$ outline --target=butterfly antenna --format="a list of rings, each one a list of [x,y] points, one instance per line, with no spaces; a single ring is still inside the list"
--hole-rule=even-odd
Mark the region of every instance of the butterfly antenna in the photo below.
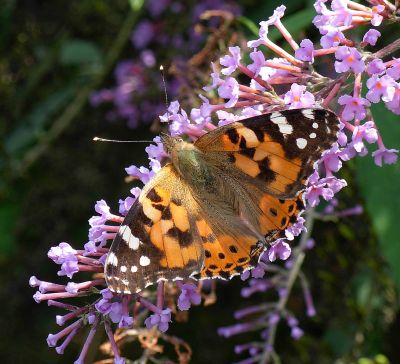
[[[170,123],[169,118],[169,113],[168,109],[169,103],[167,91],[165,79],[164,68],[162,64],[159,69],[160,69],[160,72],[163,84],[164,92],[165,96],[165,100],[166,112],[168,120],[168,124]]]
[[[93,140],[94,141],[108,142],[123,143],[153,143],[156,141],[150,140],[121,140],[107,139],[98,137],[94,137]]]

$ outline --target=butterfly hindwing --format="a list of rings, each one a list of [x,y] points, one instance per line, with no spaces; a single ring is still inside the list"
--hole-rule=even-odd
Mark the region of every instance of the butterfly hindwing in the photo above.
[[[242,272],[255,266],[258,262],[261,253],[267,249],[269,245],[267,243],[271,243],[284,236],[285,229],[293,225],[297,220],[298,215],[303,211],[304,207],[302,194],[298,196],[293,200],[280,200],[266,193],[259,201],[260,210],[264,212],[259,214],[259,220],[261,232],[265,237],[265,243],[261,243],[259,240],[250,235],[234,236],[231,234],[215,234],[204,220],[200,221],[200,227],[199,231],[203,239],[205,256],[204,265],[200,275],[201,278],[217,278],[228,279]]]

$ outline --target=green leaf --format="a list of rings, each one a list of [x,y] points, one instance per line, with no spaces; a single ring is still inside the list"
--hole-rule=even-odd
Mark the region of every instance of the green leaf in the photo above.
[[[74,86],[69,86],[52,94],[35,106],[26,117],[22,119],[18,127],[11,133],[7,136],[4,144],[6,152],[11,156],[15,158],[20,151],[36,141],[45,130],[46,127],[49,123],[51,117],[55,115],[57,111],[64,107],[73,94],[76,89]]]
[[[340,356],[343,355],[351,349],[353,341],[353,333],[354,329],[350,327],[342,327],[332,326],[327,329],[324,335],[323,339],[330,347],[336,356]]]
[[[87,63],[95,63],[100,64],[103,58],[99,48],[93,43],[84,40],[76,39],[69,39],[64,42],[61,47],[59,56],[59,60],[62,65],[77,65]]]
[[[17,203],[10,201],[5,202],[3,201],[0,205],[0,237],[1,235],[0,244],[0,262],[15,251],[16,244],[14,235],[13,234],[13,230],[18,213],[19,209],[19,205]]]
[[[259,28],[252,20],[244,16],[238,16],[237,19],[240,23],[244,25],[254,36],[258,36]]]
[[[132,10],[137,11],[141,10],[141,9],[143,6],[144,0],[129,0],[129,3],[132,9]]]
[[[363,196],[366,202],[366,207],[372,220],[373,226],[378,238],[383,256],[385,257],[389,265],[391,277],[395,280],[399,293],[400,291],[400,226],[399,222],[400,210],[400,205],[398,196],[400,196],[400,164],[388,165],[381,167],[375,166],[373,158],[369,157],[357,158],[356,161],[358,182]],[[373,105],[372,110],[375,121],[382,135],[383,140],[387,148],[399,148],[400,134],[400,129],[399,116],[395,115],[385,108],[383,104]]]

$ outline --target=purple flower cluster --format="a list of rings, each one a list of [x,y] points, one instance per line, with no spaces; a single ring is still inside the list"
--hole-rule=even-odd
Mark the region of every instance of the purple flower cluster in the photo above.
[[[160,96],[163,92],[158,66],[163,62],[169,64],[171,59],[175,60],[174,66],[176,70],[174,78],[166,78],[168,94],[173,98],[177,96],[180,88],[189,81],[183,76],[187,73],[182,67],[186,60],[201,49],[205,36],[194,31],[194,25],[200,20],[200,16],[207,10],[221,10],[230,12],[236,15],[240,13],[240,7],[233,2],[220,0],[204,1],[198,4],[180,0],[149,0],[145,2],[146,13],[136,25],[131,34],[131,42],[134,49],[135,58],[123,60],[118,63],[114,72],[116,84],[114,88],[101,89],[92,94],[90,100],[91,104],[96,107],[104,103],[112,103],[114,108],[106,113],[106,118],[111,121],[122,119],[127,121],[127,125],[131,128],[135,128],[141,123],[149,123],[154,121],[166,107]],[[177,27],[173,19],[179,18],[179,27]]]
[[[323,200],[329,202],[322,213],[346,216],[362,213],[359,206],[338,212],[336,194],[346,186],[346,181],[335,176],[345,162],[358,155],[363,156],[369,154],[366,143],[377,146],[372,156],[378,166],[396,163],[398,150],[386,148],[369,108],[373,103],[382,102],[394,113],[400,114],[400,59],[381,59],[389,54],[368,53],[366,47],[376,44],[380,33],[371,28],[359,43],[347,38],[349,30],[364,24],[380,25],[390,18],[393,10],[389,4],[369,7],[347,0],[317,0],[314,5],[318,14],[313,21],[321,33],[320,49],[307,39],[301,41],[299,45],[282,23],[285,6],[280,6],[269,19],[260,23],[259,38],[248,42],[248,50],[229,46],[229,53],[212,65],[211,83],[203,89],[214,92],[218,98],[199,96],[203,104],[186,112],[176,100],[169,105],[168,112],[160,116],[161,122],[168,123],[171,135],[181,135],[192,140],[219,126],[248,117],[276,110],[307,107],[334,108],[341,120],[338,142],[316,164],[303,195],[310,212],[306,218],[312,219],[314,208]],[[95,206],[96,215],[89,219],[90,228],[87,242],[82,250],[75,250],[66,242],[50,249],[48,257],[61,267],[58,275],[71,279],[81,272],[92,272],[93,280],[78,283],[70,282],[65,285],[41,281],[35,277],[30,278],[30,286],[39,288],[33,298],[38,302],[47,301],[49,305],[69,311],[63,316],[56,316],[57,323],[64,326],[67,321],[74,321],[58,333],[49,335],[47,343],[61,353],[78,332],[88,325],[89,332],[77,362],[82,363],[98,327],[104,325],[116,362],[123,362],[118,344],[113,335],[112,324],[122,329],[134,327],[138,330],[146,330],[147,336],[155,333],[154,327],[165,334],[177,307],[181,312],[201,303],[201,287],[189,282],[178,281],[173,284],[159,283],[156,291],[147,289],[139,294],[129,296],[114,294],[106,288],[105,281],[101,274],[109,244],[115,236],[119,225],[140,193],[140,188],[131,189],[131,195],[120,201],[119,215],[113,214],[105,201],[98,201]],[[286,322],[294,339],[298,339],[304,334],[294,314],[285,307],[296,277],[302,285],[307,315],[312,317],[316,312],[306,278],[298,274],[305,252],[314,246],[310,228],[300,216],[296,223],[285,231],[286,238],[278,240],[263,253],[258,264],[254,269],[244,272],[241,277],[246,284],[240,293],[244,299],[258,292],[275,291],[278,300],[244,308],[234,313],[238,323],[218,330],[225,338],[247,331],[260,331],[260,341],[241,345],[236,348],[237,353],[247,352],[251,358],[244,362],[268,361],[274,353],[274,333],[280,322]],[[157,172],[166,156],[159,137],[146,148],[150,166],[130,166],[125,170],[129,176],[146,184]],[[135,66],[126,64],[117,71],[122,99],[129,100],[125,106],[131,103],[130,95],[143,80],[143,73],[136,74]],[[145,21],[134,31],[132,38],[136,48],[146,51],[146,46],[162,35],[156,22]],[[181,2],[148,1],[149,13],[155,20],[166,10],[178,13],[184,11]],[[336,75],[329,79],[314,71],[318,66],[320,57],[334,55]],[[268,31],[273,26],[278,29],[293,51],[289,52],[268,39]],[[61,301],[90,295],[94,297],[91,302],[80,307]],[[343,84],[354,85],[352,94],[342,94]],[[368,89],[365,95],[361,94],[363,75]],[[264,47],[275,53],[273,58],[267,58]],[[298,235],[302,235],[299,244],[290,244]],[[247,85],[242,80],[241,73],[251,79]],[[151,54],[146,53],[147,64],[151,64]],[[196,11],[207,5],[205,1]],[[107,98],[111,94],[103,91]]]

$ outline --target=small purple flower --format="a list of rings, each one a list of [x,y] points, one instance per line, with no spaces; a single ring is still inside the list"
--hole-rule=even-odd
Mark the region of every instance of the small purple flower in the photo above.
[[[317,27],[321,34],[326,34],[331,28],[331,17],[328,15],[318,15],[313,19],[312,23],[313,23],[315,27]]]
[[[315,104],[315,100],[314,95],[306,90],[306,86],[300,85],[293,83],[291,86],[291,90],[285,94],[284,99],[285,104],[290,105],[290,108],[303,108],[312,106]]]
[[[247,44],[249,48],[256,48],[262,44],[264,44],[268,39],[268,30],[270,23],[267,21],[262,21],[258,24],[260,24],[259,35],[259,39],[251,41],[250,40]]]
[[[395,83],[394,88],[395,88],[395,92],[391,101],[385,102],[385,106],[394,113],[398,115],[400,115],[400,85],[399,83]]]
[[[156,18],[160,16],[167,8],[170,3],[170,0],[151,0],[146,3],[146,4],[149,11],[152,17]]]
[[[295,326],[296,327],[292,327],[291,331],[291,335],[293,339],[297,340],[301,338],[304,334],[303,329],[302,331],[299,327]]]
[[[344,46],[339,46],[335,53],[335,56],[338,61],[335,61],[335,69],[337,73],[341,73],[346,72],[351,69],[354,73],[360,73],[364,71],[365,67],[364,61],[362,59],[361,55],[356,48]]]
[[[285,235],[288,240],[294,240],[294,236],[295,237],[301,234],[302,231],[306,231],[306,229],[304,225],[305,219],[300,216],[299,218],[298,216],[296,223],[289,227],[285,230]]]
[[[372,153],[372,155],[374,159],[375,164],[379,166],[380,168],[384,164],[393,164],[397,162],[397,158],[398,150],[394,149],[387,149],[384,147],[380,147],[379,149]]]
[[[381,34],[380,32],[374,29],[369,29],[365,34],[363,38],[363,43],[365,43],[375,46],[376,43]]]
[[[50,249],[47,256],[57,264],[61,264],[65,262],[71,255],[75,256],[78,252],[70,246],[71,245],[65,242],[61,242],[59,245],[51,248]]]
[[[386,73],[395,80],[399,80],[400,78],[400,58],[396,59],[397,58],[393,59],[393,62],[390,68],[388,68]]]
[[[381,59],[377,58],[378,59],[373,59],[372,61],[368,63],[367,67],[367,71],[369,75],[377,74],[381,74],[386,70],[386,66],[385,65]]]
[[[254,278],[258,279],[263,278],[265,274],[265,270],[263,266],[264,265],[258,264],[255,268],[251,269],[251,276]]]
[[[158,328],[161,332],[165,332],[167,331],[169,326],[169,322],[171,322],[171,309],[167,308],[158,313],[153,314],[147,318],[144,322],[147,328],[149,329],[155,326],[159,327]]]
[[[112,302],[109,310],[108,315],[113,323],[119,323],[122,317],[123,307],[121,302]]]
[[[337,11],[348,11],[348,6],[347,1],[349,0],[332,0],[331,2],[331,6],[332,10]]]
[[[143,166],[138,167],[134,165],[128,166],[130,167],[125,168],[126,173],[130,176],[137,178],[145,184],[154,176],[154,172]]]
[[[220,77],[219,72],[215,63],[211,62],[212,72],[210,76],[211,76],[212,84],[208,86],[203,87],[203,89],[207,92],[208,92],[218,87],[223,81]]]
[[[149,158],[152,158],[160,160],[165,157],[167,156],[164,150],[163,145],[159,136],[156,136],[152,141],[156,144],[151,144],[145,148],[146,153],[147,153]]]
[[[220,63],[221,65],[226,67],[221,70],[221,73],[225,75],[231,75],[240,65],[241,56],[240,52],[240,48],[237,46],[233,47],[229,47],[229,51],[232,55],[226,55],[221,58],[220,59]]]
[[[337,28],[331,28],[326,34],[321,37],[320,43],[323,48],[329,48],[338,46],[345,38],[344,34]]]
[[[91,227],[94,227],[99,225],[103,225],[110,217],[111,216],[110,209],[105,200],[100,200],[96,202],[95,207],[95,211],[101,216],[94,216],[89,219],[89,223]]]
[[[101,298],[95,305],[96,310],[101,313],[103,314],[107,314],[110,312],[112,303],[111,300],[112,300],[114,296],[112,292],[107,288],[104,289],[100,291],[100,292],[102,296],[102,300]]]
[[[283,4],[275,9],[273,15],[269,17],[268,21],[266,22],[270,24],[270,25],[274,24],[280,20],[284,15],[286,8]]]
[[[191,121],[192,119],[196,125],[203,127],[206,123],[211,122],[211,117],[212,107],[209,102],[209,100],[202,95],[198,95],[203,101],[202,105],[198,108],[192,108],[190,115]]]
[[[172,122],[169,124],[169,128],[171,136],[175,136],[183,134],[188,131],[188,126],[190,125],[190,121],[187,114],[185,110],[181,108],[178,101],[173,101],[168,108],[168,112],[161,116],[160,117],[161,122]]]
[[[328,10],[325,4],[328,0],[316,0],[313,5],[317,13],[324,14],[328,12]]]
[[[131,39],[133,44],[136,48],[141,49],[145,47],[151,42],[155,35],[155,31],[154,26],[150,21],[146,20],[142,20],[139,24],[137,24],[132,34]]]
[[[228,77],[218,88],[218,93],[220,97],[227,99],[230,99],[224,104],[228,108],[234,106],[237,102],[239,98],[239,84],[234,77]]]
[[[334,195],[335,194],[341,190],[343,188],[347,186],[347,182],[343,179],[339,179],[334,176],[330,176],[320,180],[320,182],[326,185],[329,189],[333,191]]]
[[[178,299],[178,307],[181,311],[185,311],[189,309],[193,303],[194,306],[195,305],[199,305],[201,301],[201,295],[199,294],[196,286],[192,284],[183,284],[181,288],[181,293]]]
[[[268,252],[268,257],[271,262],[275,261],[277,259],[285,260],[288,259],[291,254],[291,249],[288,243],[285,242],[281,239],[279,239],[271,246]]]
[[[295,52],[295,57],[300,60],[313,63],[314,61],[314,46],[311,40],[307,39],[305,39],[301,41],[300,46]]]
[[[275,312],[272,312],[269,316],[268,321],[269,325],[275,325],[280,321],[281,317],[280,317],[279,313]]]
[[[261,70],[265,63],[265,59],[264,54],[262,51],[254,51],[250,53],[250,57],[253,61],[253,63],[248,65],[247,67],[254,73],[254,76],[258,76]]]
[[[119,322],[119,328],[128,328],[132,327],[134,321],[132,316],[126,315],[122,315]]]
[[[148,49],[144,49],[140,54],[140,58],[143,63],[145,66],[150,68],[155,66],[156,62],[156,59],[154,54],[153,51],[152,51]]]
[[[338,172],[342,167],[342,162],[340,159],[340,155],[341,151],[338,146],[338,145],[335,144],[328,152],[324,153],[324,154],[321,159],[321,162],[323,162],[326,170],[328,170],[332,172]]]
[[[386,75],[380,77],[376,75],[372,75],[367,81],[367,86],[369,90],[366,95],[367,99],[374,103],[378,103],[382,97],[383,102],[388,102],[392,100],[394,96],[395,90],[395,82],[390,76]]]
[[[385,7],[384,5],[378,5],[372,7],[373,16],[371,20],[371,24],[375,26],[379,26],[381,23],[383,19],[383,16],[379,15],[384,11]]]
[[[240,120],[240,116],[228,112],[224,110],[218,110],[216,113],[218,117],[219,121],[218,122],[218,126],[221,126],[229,124],[235,121]]]
[[[323,197],[327,201],[333,198],[334,194],[333,190],[327,186],[324,181],[319,179],[319,175],[316,170],[310,177],[308,181],[308,186],[305,191],[305,197],[311,207],[314,207],[318,205],[321,197]]]
[[[109,102],[113,101],[114,97],[114,92],[108,89],[102,89],[100,90],[92,93],[89,100],[91,105],[95,107],[105,102]]]
[[[365,123],[365,124],[357,126],[354,128],[352,138],[352,144],[354,148],[358,153],[362,152],[365,147],[364,142],[365,139],[368,143],[374,143],[378,140],[378,136],[377,131],[375,127],[375,124],[371,121],[369,121]]]
[[[342,95],[338,100],[339,104],[345,106],[341,115],[344,121],[349,121],[355,118],[356,119],[361,120],[366,117],[366,113],[365,106],[370,106],[370,102],[362,97],[355,97],[348,95]]]
[[[126,199],[122,200],[120,198],[119,203],[119,212],[122,216],[126,216],[128,212],[137,198],[140,194],[141,193],[141,189],[139,187],[135,187],[130,190],[130,191],[133,196],[128,196]]]

